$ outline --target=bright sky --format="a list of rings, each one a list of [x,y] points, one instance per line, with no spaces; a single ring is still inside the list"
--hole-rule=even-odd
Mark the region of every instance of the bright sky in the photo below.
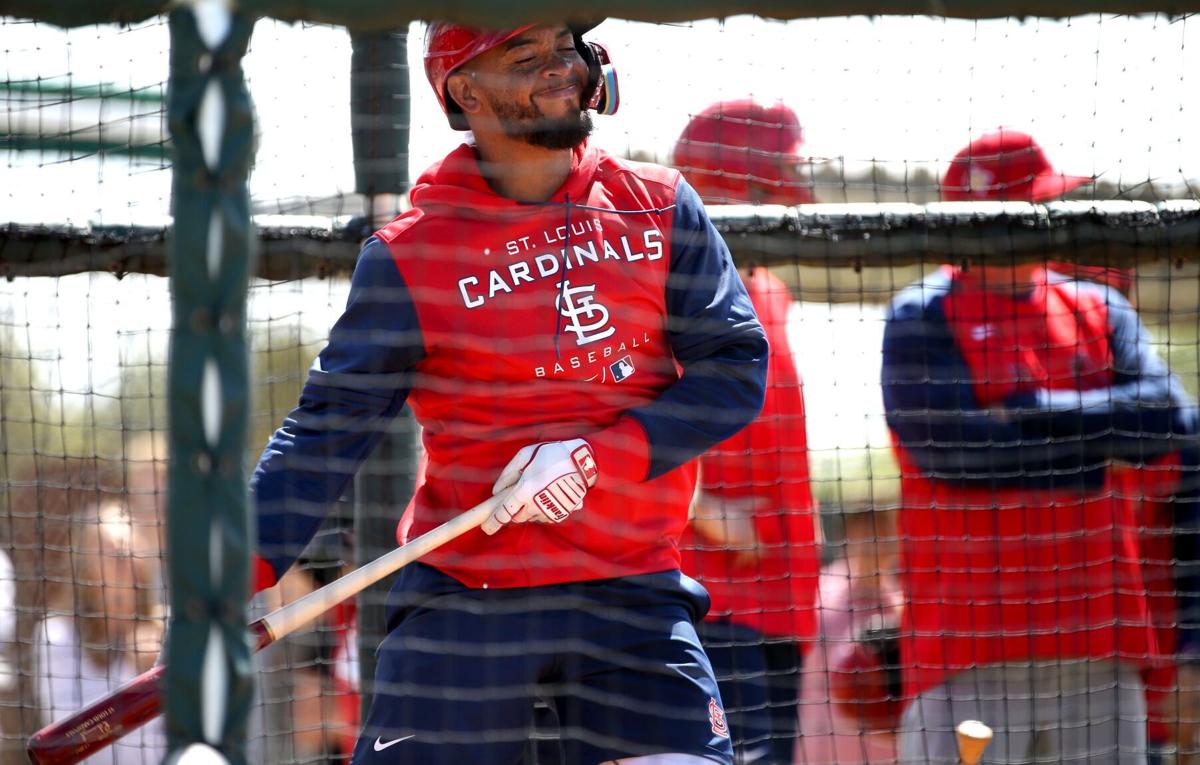
[[[800,115],[812,156],[846,157],[851,167],[869,160],[942,166],[973,135],[1002,124],[1031,130],[1060,170],[1074,174],[1100,174],[1132,184],[1152,177],[1168,183],[1200,178],[1200,69],[1200,19],[1088,16],[1065,20],[946,20],[927,17],[833,18],[784,23],[749,17],[667,26],[609,20],[591,34],[609,45],[620,74],[622,105],[618,116],[597,118],[597,143],[617,151],[646,150],[664,160],[688,117],[714,100],[748,96],[788,102]],[[341,29],[260,21],[245,63],[263,135],[251,187],[256,198],[321,197],[353,189],[348,98],[350,39]],[[119,160],[46,164],[35,155],[22,155],[0,165],[0,202],[10,219],[38,218],[53,208],[77,221],[144,219],[167,212],[168,172]],[[168,35],[164,21],[156,20],[126,31],[104,26],[65,31],[44,24],[0,23],[0,53],[6,79],[71,76],[78,83],[144,87],[166,79]],[[447,127],[423,76],[420,61],[423,26],[412,25],[409,64],[414,67],[411,163],[414,176],[462,139]],[[95,121],[83,106],[75,114]],[[107,119],[122,117],[110,105]]]

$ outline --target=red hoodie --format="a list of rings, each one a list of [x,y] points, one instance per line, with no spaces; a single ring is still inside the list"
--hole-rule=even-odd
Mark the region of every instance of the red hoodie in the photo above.
[[[563,185],[546,204],[523,204],[496,195],[480,174],[474,148],[465,144],[422,175],[411,194],[414,209],[393,221],[367,243],[356,268],[348,304],[311,372],[299,405],[268,445],[252,480],[259,511],[259,548],[276,575],[290,565],[395,413],[407,400],[422,428],[429,470],[414,499],[413,535],[422,533],[486,499],[500,471],[521,447],[536,442],[584,437],[595,449],[600,478],[580,511],[561,524],[515,524],[490,537],[473,530],[426,556],[424,560],[471,587],[521,587],[677,569],[678,542],[694,486],[694,470],[680,467],[751,421],[761,406],[768,345],[731,259],[695,194],[674,170],[621,161],[586,145],[575,151],[573,169]]]

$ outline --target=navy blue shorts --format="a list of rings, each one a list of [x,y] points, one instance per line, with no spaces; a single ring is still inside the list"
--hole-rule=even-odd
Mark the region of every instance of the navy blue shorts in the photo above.
[[[354,754],[353,763],[512,765],[524,757],[533,724],[535,700],[543,700],[556,710],[565,762],[594,765],[620,758],[673,752],[697,755],[728,765],[732,762],[731,742],[713,671],[693,627],[706,613],[710,601],[700,585],[677,571],[607,580],[518,589],[470,589],[427,565],[415,564],[404,569],[388,600],[388,635],[378,649],[374,697]]]
[[[704,621],[698,629],[702,642],[713,666],[721,689],[738,762],[760,765],[792,765],[799,726],[799,697],[801,673],[801,657],[798,644],[790,640],[767,636],[755,629],[726,621]]]

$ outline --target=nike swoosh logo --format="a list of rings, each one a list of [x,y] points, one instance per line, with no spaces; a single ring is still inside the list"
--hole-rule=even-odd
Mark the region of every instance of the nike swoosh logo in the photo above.
[[[406,736],[400,737],[384,743],[380,737],[377,738],[373,745],[374,752],[380,752],[396,744],[412,738],[416,735],[414,734]]]

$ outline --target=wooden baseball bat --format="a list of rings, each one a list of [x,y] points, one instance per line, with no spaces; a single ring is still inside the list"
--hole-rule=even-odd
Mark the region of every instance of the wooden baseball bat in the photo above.
[[[963,765],[978,765],[986,748],[994,736],[991,728],[982,722],[974,720],[968,720],[960,723],[956,728],[957,743],[960,760]]]
[[[161,712],[162,679],[166,668],[162,665],[156,665],[106,696],[90,703],[73,715],[42,728],[27,743],[27,752],[32,765],[73,765],[148,722]],[[482,503],[381,557],[261,618],[249,625],[257,651],[284,637],[320,616],[334,606],[453,539],[481,525],[508,495],[502,493],[489,498]]]

